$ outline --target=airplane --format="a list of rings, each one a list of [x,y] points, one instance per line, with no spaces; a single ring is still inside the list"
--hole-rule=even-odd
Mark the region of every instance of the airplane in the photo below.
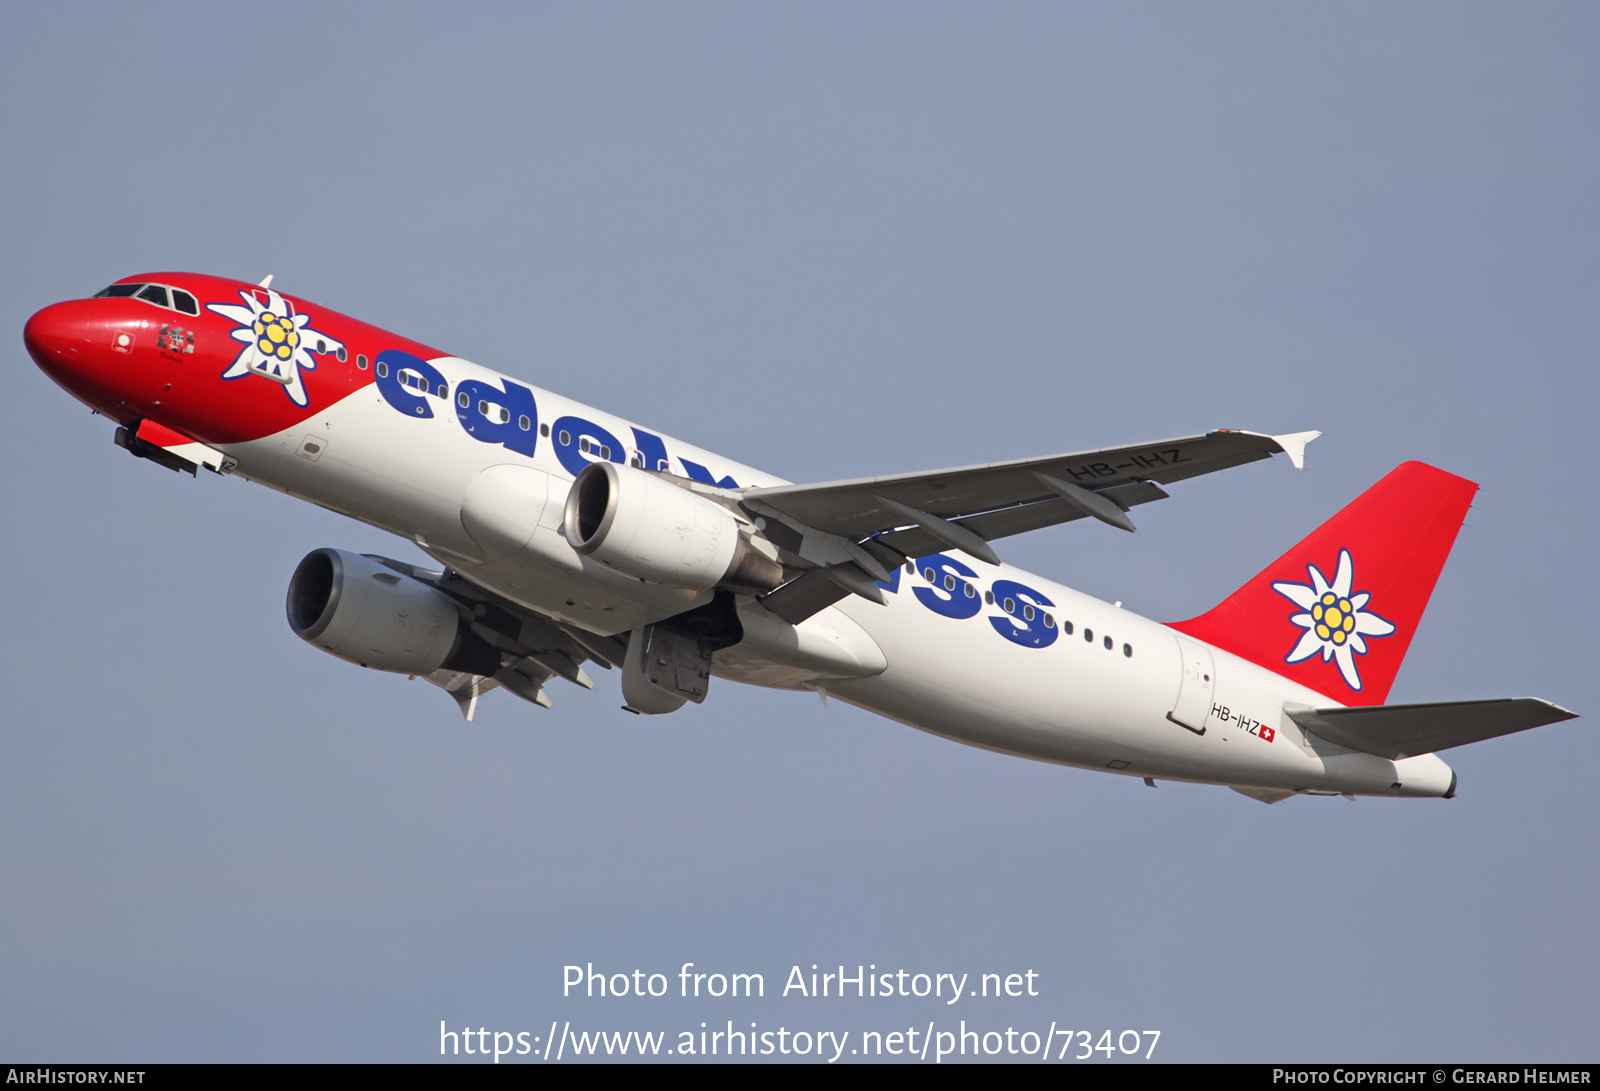
[[[308,553],[291,575],[285,605],[291,631],[318,648],[362,667],[425,679],[449,694],[469,721],[482,697],[498,688],[548,710],[553,680],[593,688],[584,665],[618,670],[627,712],[658,716],[707,699],[712,677],[835,698],[938,736],[1006,754],[1135,778],[1223,785],[1268,804],[1295,796],[1454,797],[1458,777],[1437,751],[1575,717],[1573,712],[1535,698],[1388,705],[1384,703],[1474,495],[1476,484],[1418,461],[1401,465],[1202,616],[1163,625],[1003,563],[992,542],[1077,519],[1132,532],[1130,512],[1187,479],[1283,454],[1298,469],[1315,431],[1273,435],[1230,429],[1127,446],[915,473],[797,485],[274,289],[271,285],[189,273],[145,273],[37,311],[23,332],[29,355],[54,382],[117,425],[113,439],[130,454],[175,471],[236,475],[391,532],[417,545],[439,568],[325,546]]]

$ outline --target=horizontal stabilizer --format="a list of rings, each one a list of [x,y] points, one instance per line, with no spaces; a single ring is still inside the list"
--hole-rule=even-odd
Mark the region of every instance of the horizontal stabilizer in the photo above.
[[[1294,710],[1286,710],[1291,718],[1305,730],[1336,744],[1392,760],[1430,753],[1573,718],[1578,714],[1537,698],[1520,698],[1477,701]]]

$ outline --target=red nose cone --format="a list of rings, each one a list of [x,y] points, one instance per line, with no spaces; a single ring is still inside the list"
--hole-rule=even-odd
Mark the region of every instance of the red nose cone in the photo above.
[[[58,381],[63,381],[62,368],[71,373],[89,345],[90,335],[89,317],[83,301],[71,301],[47,306],[32,316],[25,326],[24,339],[29,353],[40,367]]]
[[[106,412],[123,403],[130,380],[136,379],[141,368],[133,367],[133,353],[144,332],[138,320],[129,318],[119,300],[92,299],[61,302],[44,308],[30,318],[23,333],[27,350],[38,366],[58,384],[95,409]]]

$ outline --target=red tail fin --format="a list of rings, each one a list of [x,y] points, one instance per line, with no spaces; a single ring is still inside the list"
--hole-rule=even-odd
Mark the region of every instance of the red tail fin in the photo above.
[[[1292,679],[1347,705],[1378,705],[1385,701],[1478,485],[1417,461],[1399,466],[1211,611],[1171,627]]]

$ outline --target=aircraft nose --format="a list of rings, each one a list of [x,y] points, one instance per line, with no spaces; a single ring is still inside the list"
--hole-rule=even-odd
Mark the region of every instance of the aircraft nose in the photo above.
[[[25,325],[24,339],[27,350],[38,366],[54,376],[75,371],[83,362],[81,358],[90,341],[90,323],[80,300],[49,305],[35,313]]]
[[[140,369],[128,367],[147,323],[105,305],[113,300],[91,299],[55,303],[36,312],[24,326],[24,339],[27,350],[39,368],[57,384],[96,410],[109,413],[124,403],[129,393],[129,382],[140,377]]]

